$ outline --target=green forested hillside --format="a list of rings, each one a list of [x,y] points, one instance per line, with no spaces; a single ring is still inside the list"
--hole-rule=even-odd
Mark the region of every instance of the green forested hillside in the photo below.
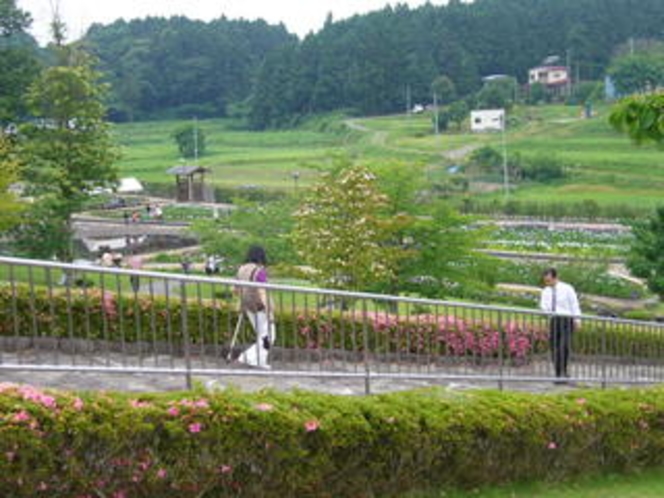
[[[285,127],[304,115],[339,109],[353,109],[360,114],[381,114],[404,110],[409,92],[413,103],[430,101],[431,83],[439,75],[448,75],[461,98],[477,90],[483,76],[499,73],[517,77],[524,84],[528,69],[551,55],[559,55],[563,64],[568,54],[574,74],[585,80],[602,78],[615,48],[629,39],[661,39],[664,22],[664,3],[660,0],[482,0],[471,2],[451,1],[445,6],[427,5],[414,9],[399,5],[337,22],[330,18],[322,30],[299,41],[282,26],[270,26],[263,22],[230,21],[224,18],[208,23],[181,18],[136,20],[92,27],[84,40],[101,60],[113,84],[115,119],[132,119],[168,115],[172,117],[220,116],[229,111],[246,111],[254,128]]]
[[[480,0],[469,2],[453,0],[446,6],[426,6],[413,10],[400,6],[326,25],[324,29],[297,44],[270,55],[258,78],[253,96],[251,119],[255,128],[285,123],[287,117],[341,108],[355,109],[359,114],[382,114],[405,109],[407,91],[414,102],[431,102],[431,83],[439,75],[448,75],[462,97],[478,89],[482,77],[494,74],[509,74],[525,84],[528,70],[549,55],[558,55],[562,65],[568,56],[575,75],[582,80],[601,79],[615,47],[631,38],[661,38],[664,18],[664,3],[659,0]]]
[[[262,21],[234,21],[223,18],[207,23],[180,17],[154,18],[128,21],[120,20],[108,26],[94,25],[85,36],[84,43],[100,60],[102,70],[106,72],[112,87],[111,118],[121,121],[138,119],[170,117],[211,117],[224,115],[231,104],[244,101],[250,94],[254,75],[267,54],[296,39],[282,26],[271,26]]]

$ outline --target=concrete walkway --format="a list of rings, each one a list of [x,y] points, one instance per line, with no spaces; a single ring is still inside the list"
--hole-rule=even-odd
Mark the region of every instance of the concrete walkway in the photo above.
[[[152,392],[186,390],[185,363],[181,356],[116,353],[76,355],[31,349],[15,353],[2,352],[0,356],[0,382],[27,383],[38,387],[88,391],[113,390],[132,392]],[[352,378],[327,378],[317,377],[321,372],[363,374],[363,365],[357,362],[330,360],[294,362],[290,357],[293,352],[276,350],[272,363],[273,370],[268,377],[265,371],[258,371],[237,363],[227,361],[223,355],[194,356],[191,361],[192,368],[201,370],[210,369],[223,370],[223,373],[193,376],[194,382],[212,390],[222,390],[232,387],[249,392],[270,389],[281,391],[304,390],[340,395],[362,395],[367,392],[364,376]],[[379,363],[373,366],[375,373],[400,372],[401,378],[374,378],[370,381],[371,393],[375,394],[439,386],[452,390],[499,389],[497,363],[477,367],[465,361],[455,366]],[[603,373],[616,385],[637,381],[651,381],[664,380],[664,364],[625,364],[578,358],[572,362],[570,375],[582,379],[599,378]],[[510,375],[544,379],[550,375],[551,366],[544,355],[521,367],[505,367],[503,388],[507,390],[541,393],[559,392],[586,386],[582,385],[556,385],[546,380],[523,382],[510,381]],[[102,368],[179,369],[180,373],[120,373],[60,371],[51,372],[22,370],[21,365]],[[461,376],[484,376],[495,375],[497,380],[460,379]],[[276,376],[273,372],[289,372],[289,376]],[[416,379],[417,375],[432,375],[430,379]]]

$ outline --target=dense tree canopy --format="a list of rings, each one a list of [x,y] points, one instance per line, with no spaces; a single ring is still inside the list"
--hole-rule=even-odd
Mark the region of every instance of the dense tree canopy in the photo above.
[[[112,88],[111,116],[118,120],[169,115],[185,118],[223,115],[230,103],[237,103],[248,97],[252,87],[252,78],[266,54],[293,39],[282,26],[270,26],[264,22],[232,21],[223,18],[207,23],[178,17],[168,19],[150,18],[128,22],[121,20],[107,26],[93,25],[85,37],[86,46],[102,61],[102,70],[109,74]]]
[[[5,230],[11,227],[17,223],[21,207],[15,195],[8,190],[11,184],[17,180],[20,166],[19,162],[15,155],[13,140],[0,132],[0,230]]]
[[[0,0],[0,123],[14,122],[25,114],[26,110],[23,98],[23,92],[36,76],[39,68],[37,56],[37,46],[35,42],[26,32],[31,22],[30,16],[18,8],[15,0]]]
[[[426,5],[413,10],[403,5],[329,24],[321,31],[270,55],[258,77],[252,105],[251,122],[257,128],[288,124],[302,115],[339,109],[353,109],[362,114],[377,114],[405,110],[408,92],[414,103],[431,102],[431,84],[441,74],[448,76],[461,97],[478,91],[483,76],[502,74],[516,77],[522,84],[526,82],[528,70],[550,55],[557,54],[563,59],[569,53],[574,71],[584,80],[603,78],[616,47],[630,38],[653,38],[661,36],[661,27],[664,22],[664,4],[659,0],[579,0],[478,0],[471,2],[452,0],[445,6]]]
[[[664,299],[664,207],[660,207],[650,218],[639,222],[633,227],[634,239],[628,259],[628,266],[633,274],[646,280],[650,290]]]
[[[70,261],[73,257],[71,216],[78,211],[92,188],[105,185],[117,179],[113,165],[118,155],[111,138],[110,129],[105,121],[106,109],[103,103],[106,87],[100,83],[100,74],[95,71],[88,55],[71,46],[53,46],[55,65],[46,68],[28,90],[26,99],[32,116],[38,118],[21,126],[19,134],[18,156],[24,166],[23,175],[37,201],[33,206],[31,214],[17,232],[18,246],[32,256],[47,257],[57,256],[61,260]]]
[[[16,0],[0,0],[0,36],[5,37],[13,36],[24,31],[31,23],[30,15],[26,12],[18,8],[16,4]]]
[[[323,29],[300,40],[287,32],[283,26],[271,26],[263,22],[232,21],[224,18],[208,23],[177,17],[169,19],[152,18],[92,27],[84,40],[100,60],[113,85],[111,109],[114,119],[139,119],[149,117],[207,117],[242,110],[255,128],[291,125],[307,114],[343,109],[370,115],[405,110],[408,94],[413,104],[431,102],[433,81],[445,74],[460,98],[480,90],[483,77],[498,74],[516,77],[522,85],[527,81],[528,70],[550,55],[570,56],[571,65],[582,80],[602,79],[617,48],[630,39],[660,39],[664,22],[664,3],[660,0],[526,0],[451,0],[446,6],[427,5],[414,9],[401,5],[339,21],[328,20]]]

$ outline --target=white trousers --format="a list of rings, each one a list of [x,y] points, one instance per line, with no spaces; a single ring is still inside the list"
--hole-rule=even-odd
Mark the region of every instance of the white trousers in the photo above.
[[[249,312],[245,313],[255,332],[255,343],[242,353],[238,360],[240,362],[253,367],[270,369],[269,361],[269,349],[265,348],[264,339],[268,339],[271,346],[276,340],[276,327],[273,318],[269,317],[266,312],[259,312],[255,313]]]

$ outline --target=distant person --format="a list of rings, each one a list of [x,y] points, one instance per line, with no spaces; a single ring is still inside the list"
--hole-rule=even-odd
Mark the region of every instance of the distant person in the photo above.
[[[131,217],[128,211],[124,211],[123,214],[123,216],[125,224],[129,224]]]
[[[163,220],[163,211],[161,207],[157,205],[157,206],[154,207],[153,211],[153,215],[155,219],[160,221]]]
[[[238,287],[237,292],[240,297],[240,312],[246,316],[252,325],[255,333],[255,343],[240,355],[239,361],[250,366],[266,369],[271,369],[268,359],[269,351],[276,338],[276,330],[274,316],[274,307],[271,302],[265,288],[255,287]],[[267,283],[267,261],[265,250],[259,246],[252,246],[249,250],[244,263],[238,270],[237,279],[247,282]]]
[[[146,208],[146,214],[148,219],[152,218],[153,214],[153,209],[151,205],[149,204],[147,204],[145,210]]]
[[[214,255],[210,255],[206,258],[205,267],[205,272],[207,276],[211,276],[219,273],[219,263],[217,257]]]
[[[108,268],[112,267],[114,263],[112,254],[110,251],[106,251],[102,254],[101,259],[101,266]]]
[[[120,253],[116,252],[112,254],[112,260],[113,266],[117,268],[121,268],[123,260],[123,255]]]
[[[141,215],[138,211],[134,211],[132,214],[132,222],[137,223],[141,221]]]
[[[555,268],[549,268],[543,274],[544,288],[541,293],[540,306],[542,311],[551,314],[550,323],[550,342],[553,362],[557,383],[564,383],[564,379],[569,378],[568,365],[574,329],[579,328],[581,312],[578,297],[572,286],[559,280],[558,273]]]
[[[140,271],[143,266],[143,261],[141,256],[137,254],[133,254],[129,259],[128,264],[130,269],[136,271]],[[135,294],[140,290],[140,279],[138,275],[131,275],[130,280],[131,286]]]
[[[187,275],[189,275],[190,274],[192,269],[192,265],[191,261],[187,255],[183,255],[180,261],[183,273]]]

